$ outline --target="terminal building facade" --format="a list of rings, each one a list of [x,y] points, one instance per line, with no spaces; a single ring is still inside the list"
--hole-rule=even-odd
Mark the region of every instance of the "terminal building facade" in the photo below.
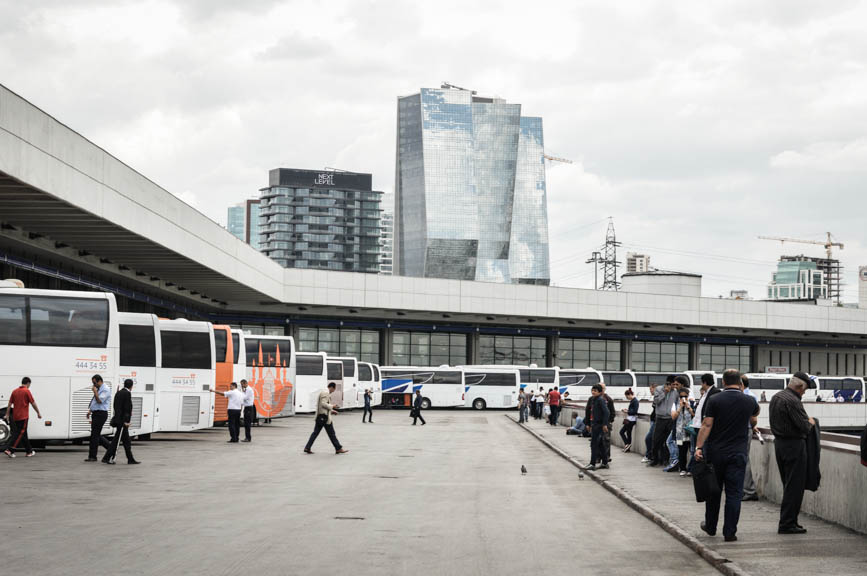
[[[299,349],[354,355],[386,365],[430,365],[470,363],[535,364],[669,372],[690,369],[763,371],[768,365],[826,375],[867,375],[867,310],[788,303],[705,298],[681,293],[608,292],[545,286],[353,273],[323,269],[284,268],[122,162],[14,93],[0,86],[0,278],[18,278],[34,288],[113,291],[122,310],[230,324],[254,333],[293,335]],[[317,189],[311,182],[283,181],[277,173],[268,198],[290,198],[272,188]],[[263,202],[263,218],[285,213],[267,210]],[[338,183],[336,174],[333,189],[358,190]]]
[[[444,87],[440,89],[421,89],[420,93],[398,98],[398,131],[395,194],[395,235],[394,242],[396,273],[402,276],[546,285],[550,282],[543,129],[541,118],[521,116],[521,104],[511,104],[501,99],[480,97],[467,90]]]

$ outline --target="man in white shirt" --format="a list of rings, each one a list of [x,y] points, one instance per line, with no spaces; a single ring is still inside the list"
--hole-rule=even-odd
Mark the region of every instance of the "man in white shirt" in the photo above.
[[[255,392],[252,387],[250,387],[245,379],[240,380],[241,386],[241,390],[244,395],[243,406],[243,415],[245,434],[244,442],[251,442],[251,426],[256,416],[255,401]]]
[[[230,436],[229,443],[238,443],[240,431],[240,417],[242,405],[245,397],[244,393],[238,390],[236,382],[231,382],[229,391],[221,392],[228,400],[227,412],[228,414],[228,425]],[[211,389],[211,393],[217,393],[216,389]]]

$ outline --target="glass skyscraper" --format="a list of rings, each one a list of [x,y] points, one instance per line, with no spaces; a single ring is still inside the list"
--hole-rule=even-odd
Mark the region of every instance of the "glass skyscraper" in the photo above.
[[[375,273],[379,272],[381,192],[372,190],[372,175],[340,171],[316,171],[279,168],[269,172],[270,186],[260,190],[259,219],[259,250],[285,267],[323,269]]]
[[[245,207],[244,202],[240,204],[228,207],[227,216],[227,229],[232,235],[245,242]]]
[[[541,118],[521,117],[521,104],[510,104],[501,99],[477,97],[474,92],[459,89],[423,89],[417,94],[398,99],[398,127],[394,248],[397,271],[399,275],[547,285],[550,279],[543,134]]]

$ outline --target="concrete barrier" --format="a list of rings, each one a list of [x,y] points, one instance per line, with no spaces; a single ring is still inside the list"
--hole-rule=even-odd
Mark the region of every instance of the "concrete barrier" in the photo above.
[[[860,450],[858,446],[823,440],[820,464],[821,482],[818,492],[806,492],[801,511],[832,522],[867,535],[867,468],[860,464]],[[777,504],[781,503],[783,488],[775,458],[773,438],[768,431],[764,445],[756,441],[751,442],[751,467],[758,494],[764,499]],[[646,450],[644,439],[650,427],[649,416],[641,415],[633,431],[633,453],[644,454]],[[563,426],[572,426],[576,416],[584,416],[584,406],[564,406],[558,422]],[[623,447],[619,434],[623,419],[619,405],[611,433],[612,445]]]

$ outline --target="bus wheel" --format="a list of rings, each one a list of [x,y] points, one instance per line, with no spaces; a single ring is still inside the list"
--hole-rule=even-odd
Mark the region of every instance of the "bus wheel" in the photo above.
[[[145,434],[142,434],[138,436],[138,440],[143,441],[147,441],[151,440],[151,434],[149,433]]]
[[[486,404],[485,400],[481,398],[478,398],[474,400],[472,405],[475,410],[483,410],[486,408]]]
[[[431,403],[429,399],[427,398],[422,398],[422,400],[421,405],[422,409],[428,409],[431,407]]]
[[[5,449],[8,444],[10,443],[12,434],[11,426],[4,420],[0,419],[0,448]]]

